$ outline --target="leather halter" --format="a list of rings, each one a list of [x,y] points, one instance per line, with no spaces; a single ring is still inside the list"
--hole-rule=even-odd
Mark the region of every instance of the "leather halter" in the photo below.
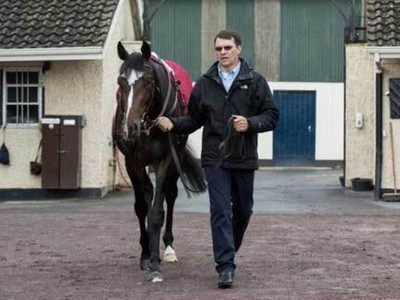
[[[171,114],[175,111],[177,105],[178,99],[178,93],[175,89],[175,95],[173,105],[169,108],[167,112],[166,112],[173,87],[173,79],[170,73],[162,63],[156,59],[152,58],[151,57],[150,61],[159,65],[160,65],[167,74],[168,86],[168,90],[163,102],[163,106],[160,112],[156,118],[163,116],[167,116]],[[150,135],[150,131],[155,125],[155,119],[151,120],[145,120],[156,99],[155,95],[155,91],[157,87],[154,80],[155,74],[154,68],[151,65],[151,63],[145,63],[145,68],[149,68],[151,70],[153,77],[151,84],[152,86],[151,101],[141,118],[140,123],[143,127],[142,126],[140,131],[148,136]],[[133,86],[130,87],[133,88]]]

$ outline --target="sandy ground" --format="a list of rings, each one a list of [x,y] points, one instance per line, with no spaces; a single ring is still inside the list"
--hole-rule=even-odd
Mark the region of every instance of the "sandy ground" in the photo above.
[[[400,299],[400,213],[400,204],[385,204],[374,202],[371,193],[356,194],[340,189],[335,172],[325,171],[321,173],[310,172],[302,176],[325,177],[326,183],[323,189],[319,186],[301,189],[291,180],[271,189],[272,182],[259,179],[256,190],[258,199],[270,198],[258,204],[243,245],[236,259],[237,269],[234,287],[229,290],[219,290],[212,255],[208,213],[205,211],[206,201],[194,198],[177,205],[174,227],[176,249],[179,261],[174,264],[163,264],[164,283],[150,283],[145,280],[145,272],[139,270],[139,233],[137,220],[134,214],[132,193],[127,191],[101,199],[83,200],[4,202],[0,203],[0,299]],[[275,175],[267,172],[261,175],[267,178]],[[294,174],[286,173],[282,177],[289,178]],[[279,206],[272,205],[280,198]]]

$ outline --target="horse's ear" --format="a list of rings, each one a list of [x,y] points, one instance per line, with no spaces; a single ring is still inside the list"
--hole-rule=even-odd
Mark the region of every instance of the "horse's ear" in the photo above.
[[[151,55],[151,49],[149,44],[145,41],[143,41],[141,49],[142,55],[142,57],[146,60],[150,59]]]
[[[127,56],[129,56],[129,54],[124,47],[120,41],[119,41],[117,46],[118,54],[119,58],[124,61]]]

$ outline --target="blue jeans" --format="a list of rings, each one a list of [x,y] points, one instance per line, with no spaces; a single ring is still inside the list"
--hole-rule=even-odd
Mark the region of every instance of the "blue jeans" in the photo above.
[[[252,214],[253,204],[254,178],[255,170],[239,169],[225,169],[218,167],[206,167],[205,172],[207,180],[210,204],[210,218],[213,246],[214,259],[217,265],[215,269],[219,272],[225,269],[235,269],[235,265],[234,261],[235,253],[240,247],[245,232]]]

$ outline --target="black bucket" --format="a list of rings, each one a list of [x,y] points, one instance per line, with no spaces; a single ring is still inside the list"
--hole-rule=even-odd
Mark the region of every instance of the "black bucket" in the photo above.
[[[372,179],[366,178],[357,178],[359,177],[351,179],[352,185],[352,189],[355,191],[368,191],[373,190],[373,183]]]

